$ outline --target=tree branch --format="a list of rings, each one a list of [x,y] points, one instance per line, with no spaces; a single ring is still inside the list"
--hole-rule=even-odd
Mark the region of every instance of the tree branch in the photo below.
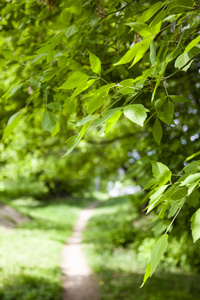
[[[189,61],[178,70],[176,71],[170,75],[166,77],[163,77],[163,80],[165,80],[171,77],[186,67],[194,58],[200,54],[199,52],[198,54],[194,55]]]
[[[115,11],[109,13],[101,18],[102,19],[98,21],[100,22],[97,23],[99,23],[104,19],[108,17],[108,16],[116,13],[119,12],[123,11],[123,10],[135,1],[136,0],[134,0],[130,2],[121,8]]]

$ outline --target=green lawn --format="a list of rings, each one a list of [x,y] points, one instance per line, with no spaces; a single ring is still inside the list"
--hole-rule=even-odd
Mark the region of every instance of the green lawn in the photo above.
[[[200,275],[190,274],[163,264],[148,281],[143,288],[139,288],[142,282],[143,277],[148,258],[147,257],[154,240],[150,238],[148,231],[144,232],[148,237],[147,242],[139,245],[136,236],[141,227],[145,230],[145,225],[138,221],[138,215],[127,198],[120,197],[108,200],[101,204],[96,208],[95,215],[90,219],[86,230],[83,235],[84,241],[84,250],[88,258],[89,264],[98,275],[99,284],[101,285],[102,295],[102,300],[196,300],[200,300]]]
[[[88,205],[90,199],[74,199],[58,200],[44,203],[30,198],[22,198],[6,202],[24,214],[31,216],[31,221],[22,224],[14,229],[8,229],[0,228],[0,300],[57,300],[61,299],[61,272],[60,268],[61,256],[61,252],[66,240],[72,233],[72,228],[75,223],[82,208]]]

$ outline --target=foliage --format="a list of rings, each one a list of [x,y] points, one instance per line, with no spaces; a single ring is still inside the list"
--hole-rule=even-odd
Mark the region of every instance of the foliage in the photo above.
[[[199,160],[195,160],[199,154],[199,99],[198,95],[199,83],[199,55],[200,51],[199,22],[199,1],[188,0],[144,1],[94,1],[90,0],[64,1],[49,1],[50,9],[44,2],[15,0],[11,4],[8,0],[1,4],[1,44],[0,61],[2,86],[0,91],[2,112],[0,112],[4,155],[4,175],[11,160],[8,148],[14,144],[23,159],[23,147],[16,138],[22,135],[25,157],[36,155],[39,162],[41,156],[45,166],[33,172],[37,180],[41,178],[56,190],[55,178],[59,178],[59,182],[65,193],[84,188],[77,183],[81,179],[85,179],[84,186],[90,186],[91,179],[98,175],[108,178],[121,166],[126,170],[126,174],[147,189],[147,195],[142,202],[151,199],[147,205],[147,214],[153,210],[162,219],[167,218],[171,219],[170,226],[160,233],[147,270],[145,280],[153,272],[157,263],[154,253],[159,254],[156,259],[161,258],[167,245],[166,237],[181,210],[183,211],[182,217],[188,225],[184,230],[179,227],[179,235],[187,233],[191,219],[193,239],[195,243],[199,237]],[[54,157],[49,159],[50,169],[46,168],[46,155]],[[57,165],[58,155],[65,157],[65,161]],[[70,180],[66,189],[66,178]]]

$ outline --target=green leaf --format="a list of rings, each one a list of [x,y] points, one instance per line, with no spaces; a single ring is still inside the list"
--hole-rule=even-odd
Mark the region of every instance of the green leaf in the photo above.
[[[166,189],[169,186],[167,185],[163,185],[160,187],[149,197],[150,199],[149,203],[147,207],[147,214],[152,210],[159,204],[164,200],[161,197],[163,193]]]
[[[87,110],[88,114],[92,114],[93,113],[102,106],[105,102],[106,101],[109,90],[113,85],[111,84],[107,85],[105,85],[100,88],[101,89],[96,90],[94,94],[88,98],[86,102]]]
[[[16,93],[22,86],[22,83],[18,83],[20,84],[15,85],[10,91],[8,96],[10,97]]]
[[[190,66],[192,62],[191,60],[191,63],[188,63],[190,60],[192,56],[192,55],[187,52],[185,53],[184,53],[178,56],[176,60],[174,65],[175,67],[176,68],[181,69],[185,64],[186,66],[181,70],[187,71],[187,70]]]
[[[105,112],[102,117],[101,117],[94,121],[93,125],[92,123],[92,128],[94,128],[100,125],[106,121],[110,118],[117,112],[118,112],[123,108],[121,107],[117,107],[119,108],[110,109]]]
[[[144,83],[147,78],[155,71],[155,66],[151,66],[150,68],[145,70],[145,71],[142,72],[142,75],[141,75],[137,77],[133,80],[133,83],[137,83],[135,85],[135,87],[139,88],[143,88]]]
[[[142,286],[141,284],[140,288],[143,287],[143,286],[148,278],[151,276],[151,261],[149,261],[149,262],[146,269],[143,281]]]
[[[73,35],[78,31],[78,28],[74,25],[72,25],[68,27],[65,31],[65,36],[68,38]]]
[[[61,68],[66,67],[68,62],[68,58],[64,56],[59,56],[58,59],[58,67]]]
[[[91,68],[94,73],[100,74],[101,72],[101,62],[99,58],[95,55],[88,51],[89,53],[89,57]]]
[[[182,201],[178,201],[180,202],[174,202],[170,203],[171,205],[171,207],[169,211],[168,218],[169,218],[173,217],[183,204],[184,202]]]
[[[56,102],[51,102],[47,104],[46,105],[46,106],[48,109],[61,111],[62,109],[62,105],[60,103]]]
[[[191,162],[184,167],[184,169],[183,169],[187,176],[188,172],[190,176],[191,173],[193,173],[200,170],[200,160],[195,161]]]
[[[105,128],[105,134],[112,128],[121,116],[122,115],[122,111],[116,111],[112,117],[108,120]]]
[[[147,116],[147,112],[149,112],[150,111],[143,106],[144,105],[138,104],[131,104],[133,105],[126,106],[123,110],[124,115],[133,122],[141,126],[142,127]]]
[[[122,81],[118,84],[119,88],[117,92],[118,93],[120,93],[124,95],[132,93],[134,93],[135,89],[134,84],[134,80],[132,79],[127,79]]]
[[[167,166],[160,162],[152,161],[151,160],[152,167],[152,171],[154,176],[159,184],[159,186],[161,186],[168,182],[171,178],[171,172]]]
[[[56,51],[54,50],[52,50],[48,52],[46,60],[47,60],[47,63],[50,63],[54,61],[55,59]]]
[[[165,121],[168,125],[173,121],[174,111],[174,105],[171,101],[167,101],[163,106],[163,116]]]
[[[177,201],[178,200],[182,199],[186,197],[188,193],[188,189],[185,187],[180,187],[176,186],[168,193],[166,193],[166,197],[170,199],[171,200]]]
[[[60,130],[60,124],[58,120],[56,125],[53,129],[52,133],[52,137],[56,136]]]
[[[14,58],[13,51],[9,49],[5,50],[2,50],[2,53],[5,59],[8,60],[12,60]]]
[[[149,39],[143,41],[142,45],[138,51],[137,52],[135,56],[134,60],[129,68],[130,68],[134,65],[142,58],[149,48],[152,40],[153,40],[153,38],[149,38]]]
[[[78,134],[73,136],[69,138],[66,142],[68,145],[68,147],[67,152],[61,157],[64,157],[71,153],[73,150],[78,144],[82,138],[86,131],[90,125],[92,123],[88,122],[85,124],[84,124],[83,128],[81,130]]]
[[[158,144],[159,145],[162,138],[163,130],[162,132],[162,127],[157,117],[156,119],[153,126],[152,130],[154,138]]]
[[[154,106],[156,108],[158,108],[162,106],[166,100],[167,98],[167,96],[163,96],[165,97],[162,97],[155,101]]]
[[[134,61],[135,64],[141,58],[142,58],[145,53],[148,49],[152,40],[152,39],[148,38],[133,45],[131,49],[127,51],[125,55],[116,63],[113,65],[116,66],[121,64],[125,64],[129,62],[136,57],[137,57]]]
[[[57,73],[59,69],[60,68],[50,68],[52,69],[48,69],[43,72],[43,77],[42,82],[45,82],[51,80]]]
[[[88,116],[82,119],[75,122],[72,123],[77,126],[81,126],[92,120],[92,119],[91,115],[88,115]]]
[[[188,161],[199,155],[200,155],[200,151],[197,152],[188,157],[187,158],[185,161]]]
[[[96,80],[97,79],[93,79],[86,82],[84,80],[82,83],[78,85],[71,96],[69,100],[72,100],[77,96],[90,87]]]
[[[55,115],[51,112],[50,112],[47,110],[46,110],[42,121],[41,123],[44,130],[51,132],[52,132],[57,123],[57,119]]]
[[[191,220],[191,227],[193,240],[194,244],[200,237],[200,209],[199,209],[192,215]]]
[[[169,98],[173,101],[177,103],[180,103],[189,102],[191,101],[183,96],[175,95],[169,95]]]
[[[137,53],[140,49],[142,46],[143,41],[141,41],[137,43],[132,46],[130,50],[128,50],[124,56],[116,63],[113,65],[116,66],[121,64],[125,64],[128,63],[135,57]]]
[[[152,27],[156,25],[158,23],[163,20],[166,15],[166,10],[159,12],[150,24],[150,27]]]
[[[155,43],[153,40],[150,45],[150,61],[152,64],[153,66],[156,62],[156,50]]]
[[[162,22],[160,22],[155,25],[150,27],[151,31],[154,36],[159,33],[161,28]]]
[[[137,22],[145,22],[151,18],[158,10],[162,7],[163,3],[159,1],[159,2],[156,3],[147,10],[138,18]]]
[[[185,49],[184,53],[188,52],[200,42],[200,34],[199,36],[195,38],[195,39],[191,41]]]
[[[158,86],[159,86],[164,74],[168,63],[170,59],[169,57],[167,60],[163,62],[163,66],[161,71],[157,79],[157,81],[153,91],[151,101],[153,101],[155,96],[155,94],[157,90]]]
[[[167,208],[168,210],[169,205],[168,201],[167,203],[163,204],[160,212],[159,213],[159,218],[163,219],[165,215]]]
[[[49,26],[48,25],[48,29],[53,30],[61,30],[66,29],[66,24],[65,24],[61,22],[57,22],[55,23],[54,23]]]
[[[77,71],[77,72],[72,73],[69,77],[62,85],[62,86],[59,87],[59,89],[73,89],[80,85],[81,84],[86,83],[89,77],[89,76],[83,73]]]
[[[185,180],[181,182],[181,186],[188,186],[194,182],[199,181],[200,181],[200,173],[196,173],[196,174],[189,175]]]
[[[8,136],[9,136],[11,132],[12,132],[19,122],[20,120],[21,115],[21,111],[20,111],[16,113],[10,117],[8,121],[7,126],[4,131],[3,135],[3,139],[4,139]]]
[[[168,242],[166,236],[162,236],[156,243],[153,248],[152,250],[151,257],[151,275],[153,274],[163,256],[163,255],[167,248],[168,244]]]
[[[148,25],[144,23],[140,22],[133,22],[129,23],[124,24],[132,27],[132,29],[133,29],[143,37],[147,37],[153,34],[152,33],[152,32]]]
[[[45,58],[46,57],[46,53],[43,53],[37,56],[31,61],[30,61],[29,65],[31,65],[37,62],[38,63],[42,63],[42,62]]]
[[[6,59],[0,58],[0,67],[2,67],[7,64],[8,61]]]
[[[179,12],[180,13],[185,12],[185,9],[192,8],[193,6],[193,0],[173,0],[170,4],[169,2],[168,8],[169,10],[174,9],[176,9],[175,12]]]

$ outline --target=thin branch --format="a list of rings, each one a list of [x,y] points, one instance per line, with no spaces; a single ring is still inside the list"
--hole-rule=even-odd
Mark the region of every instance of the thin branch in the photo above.
[[[123,11],[123,10],[135,1],[136,0],[134,0],[130,2],[121,8],[115,11],[109,13],[100,19],[98,23],[99,23],[104,19],[108,17],[108,16],[116,13],[119,12]]]
[[[90,66],[90,64],[88,63],[83,62],[79,60],[74,57],[73,56],[73,60],[74,60],[79,63],[83,66],[86,65],[86,66]],[[112,62],[109,62],[105,63],[101,63],[101,65],[110,65],[114,63]]]
[[[183,202],[183,203],[176,213],[170,224],[167,229],[163,236],[165,236],[168,232],[170,228],[174,222],[176,218],[181,210],[185,202]]]
[[[163,80],[165,80],[173,76],[180,71],[186,67],[194,58],[200,54],[199,52],[198,54],[194,55],[189,61],[178,70],[166,77],[163,77]]]
[[[133,133],[128,133],[130,134],[127,134],[123,136],[119,136],[115,138],[107,140],[103,140],[100,144],[103,146],[107,144],[110,144],[119,140],[125,139],[128,138],[133,137]],[[87,141],[91,144],[94,144],[99,145],[99,143],[93,140],[89,140]]]

